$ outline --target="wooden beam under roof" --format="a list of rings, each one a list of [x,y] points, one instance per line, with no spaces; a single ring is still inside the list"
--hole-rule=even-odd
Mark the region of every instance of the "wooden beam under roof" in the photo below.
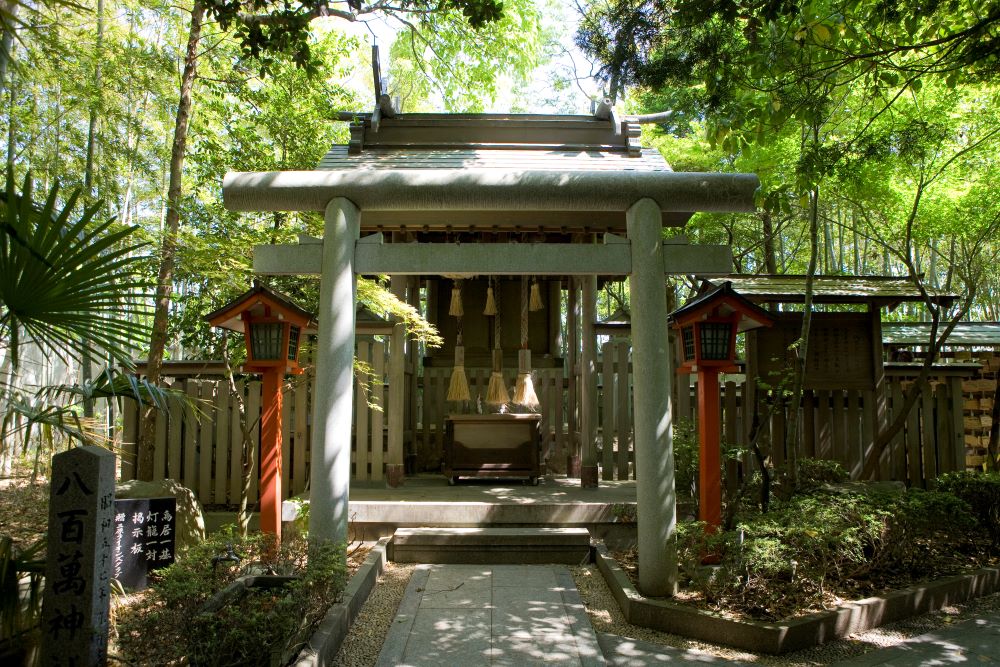
[[[426,243],[381,243],[379,233],[358,240],[355,249],[355,271],[362,275],[388,274],[393,275],[604,275],[615,276],[628,275],[632,270],[630,242],[626,239],[609,234],[605,244],[499,243],[484,244]],[[254,248],[254,272],[265,275],[319,275],[322,269],[322,239],[310,239],[298,245],[262,245]],[[680,244],[667,242],[663,246],[665,275],[724,275],[732,270],[732,255],[730,246]]]
[[[592,116],[518,114],[400,114],[392,118],[382,115],[377,121],[372,115],[358,114],[351,125],[350,153],[356,154],[372,148],[459,147],[497,147],[526,150],[548,150],[559,147],[574,147],[579,150],[592,150],[623,153],[637,158],[641,151],[639,125],[617,120],[613,115],[609,118],[597,118]]]

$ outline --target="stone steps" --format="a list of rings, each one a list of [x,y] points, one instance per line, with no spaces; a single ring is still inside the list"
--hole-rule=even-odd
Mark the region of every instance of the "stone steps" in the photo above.
[[[421,527],[397,529],[387,551],[391,561],[408,563],[529,564],[561,564],[574,565],[591,561],[590,532],[584,528],[492,528]]]

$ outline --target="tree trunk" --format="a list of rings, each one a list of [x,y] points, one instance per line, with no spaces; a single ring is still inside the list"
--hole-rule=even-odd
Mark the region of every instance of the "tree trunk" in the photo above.
[[[764,211],[761,215],[763,238],[763,243],[764,261],[766,272],[770,274],[778,274],[774,237],[775,232],[772,218],[770,212]]]
[[[84,179],[84,190],[92,202],[94,198],[94,158],[98,117],[98,112],[100,105],[99,100],[92,100],[89,117],[87,146]],[[97,27],[95,69],[95,89],[100,97],[102,88],[102,76],[101,59],[103,43],[104,19],[104,0],[98,0],[97,9]],[[89,383],[92,379],[92,360],[89,345],[84,341],[81,347],[81,383]],[[84,418],[93,418],[95,413],[95,407],[93,398],[86,398],[83,403]]]
[[[236,518],[238,530],[243,537],[247,536],[252,513],[249,509],[249,492],[254,466],[254,460],[256,452],[256,443],[251,434],[259,419],[252,424],[248,423],[245,401],[242,393],[236,386],[228,349],[228,331],[224,329],[220,345],[222,358],[224,363],[224,373],[230,393],[234,400],[237,412],[241,437],[241,478],[239,507]]]
[[[191,13],[191,22],[180,87],[180,94],[169,168],[169,181],[156,291],[154,315],[147,369],[147,379],[152,384],[159,384],[167,336],[168,314],[171,297],[176,248],[180,221],[179,215],[182,193],[182,176],[188,128],[192,104],[192,91],[196,72],[198,47],[204,15],[204,7],[200,0],[195,0]],[[153,456],[157,413],[155,407],[148,407],[144,410],[139,444],[138,479],[150,481],[153,473]]]
[[[15,122],[16,94],[13,71],[11,75],[9,98],[7,140],[6,165],[9,170],[13,165],[15,156],[16,127]],[[4,84],[0,81],[0,88]]]
[[[824,254],[824,260],[825,268],[824,273],[829,274],[835,272],[836,258],[833,245],[833,237],[829,223],[823,222]],[[815,214],[810,209],[810,218]],[[810,224],[819,224],[817,215],[817,223],[810,222]]]
[[[998,374],[994,391],[992,409],[991,413],[992,419],[988,443],[988,456],[989,468],[991,471],[1000,472],[1000,374]]]
[[[810,233],[810,258],[807,270],[803,308],[802,325],[796,351],[796,363],[786,425],[785,442],[788,475],[794,489],[798,489],[798,415],[803,389],[808,350],[808,343],[811,325],[813,294],[813,280],[816,273],[818,258],[819,222],[818,209],[819,189],[818,185],[811,188],[809,217]],[[779,395],[775,400],[782,400]]]
[[[2,93],[8,70],[15,36],[13,24],[16,20],[21,4],[14,0],[0,0],[0,6],[9,18],[11,22],[8,26],[9,30],[4,30],[0,42],[0,93]]]

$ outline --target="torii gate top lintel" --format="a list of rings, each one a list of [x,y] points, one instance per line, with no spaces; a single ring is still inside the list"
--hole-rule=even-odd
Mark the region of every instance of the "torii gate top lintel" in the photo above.
[[[659,205],[663,226],[683,226],[696,211],[731,212],[751,211],[759,181],[754,174],[674,172],[656,150],[639,148],[639,126],[607,117],[479,114],[404,114],[374,119],[375,114],[355,116],[349,144],[333,146],[313,171],[227,173],[223,185],[224,203],[232,211],[323,211],[333,198],[348,198],[362,213],[362,231],[499,230],[625,232],[625,212],[638,200],[649,197]]]

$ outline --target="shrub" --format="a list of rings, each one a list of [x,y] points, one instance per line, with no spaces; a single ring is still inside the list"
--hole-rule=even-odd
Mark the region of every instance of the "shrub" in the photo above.
[[[748,512],[738,517],[736,530],[705,537],[695,523],[678,531],[681,566],[695,588],[702,592],[709,602],[722,601],[728,607],[761,618],[780,618],[797,609],[821,606],[835,594],[853,595],[859,585],[903,571],[918,577],[957,568],[955,549],[970,541],[968,530],[974,523],[969,506],[952,495],[932,492],[828,491],[820,490],[775,502],[768,513]],[[724,555],[718,571],[710,579],[698,567],[702,556],[710,551]]]
[[[989,534],[994,547],[1000,546],[1000,472],[974,472],[964,471],[945,474],[938,478],[938,490],[952,494],[968,503],[979,523]]]
[[[700,467],[700,447],[697,430],[694,423],[686,419],[678,419],[673,425],[672,443],[674,454],[675,488],[679,496],[686,496],[696,501],[699,499],[697,489]],[[734,459],[741,455],[742,451],[723,442],[721,446],[721,458],[723,469],[727,460]]]
[[[828,484],[834,484],[848,481],[849,475],[839,462],[825,459],[803,458],[798,460],[798,475],[801,492],[819,488]]]
[[[699,474],[699,446],[696,429],[691,421],[684,419],[678,419],[673,426],[672,440],[674,453],[675,487],[678,495],[691,497],[697,499],[696,487]]]
[[[287,539],[279,551],[274,549],[272,536],[257,534],[242,539],[230,528],[185,551],[183,558],[161,572],[151,587],[135,602],[118,612],[117,627],[121,650],[130,661],[139,664],[159,664],[184,658],[192,665],[271,665],[274,657],[291,653],[334,601],[339,599],[346,581],[346,566],[343,545],[309,549],[302,538]],[[266,572],[300,577],[283,588],[253,589],[212,615],[199,613],[209,598],[241,576]],[[213,558],[228,551],[230,547],[242,557],[239,565],[223,562],[213,565]]]

